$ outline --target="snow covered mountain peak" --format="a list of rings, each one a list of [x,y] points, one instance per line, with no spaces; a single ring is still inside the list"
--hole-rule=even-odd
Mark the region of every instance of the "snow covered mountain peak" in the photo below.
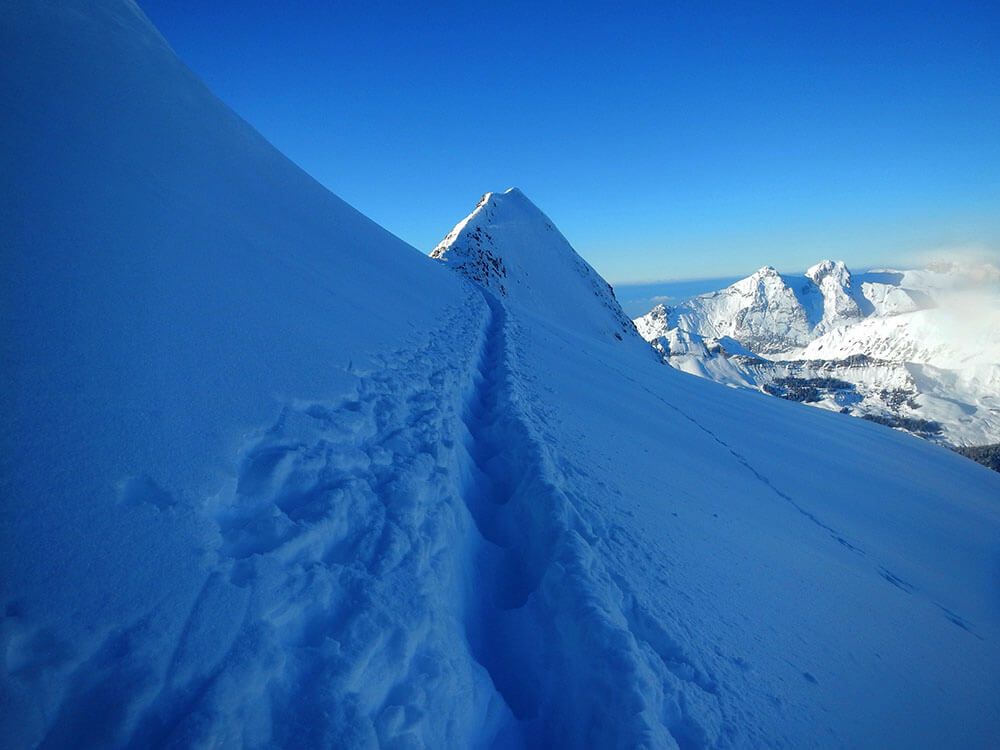
[[[758,293],[767,293],[763,290],[770,289],[777,289],[786,286],[784,279],[778,271],[772,266],[763,266],[752,274],[733,285],[739,286],[741,290],[752,292],[757,289],[762,290]]]
[[[498,209],[502,207],[509,209],[519,207],[525,210],[532,210],[541,213],[535,204],[517,187],[511,187],[506,190],[501,192],[493,191],[488,191],[482,196],[477,204],[476,210],[487,207]]]
[[[811,280],[822,296],[822,306],[815,326],[820,332],[834,328],[848,320],[862,317],[862,310],[852,285],[852,274],[842,261],[823,260],[805,271],[805,277]]]
[[[458,223],[430,253],[432,258],[446,263],[494,295],[508,300],[530,314],[535,314],[551,323],[590,336],[620,340],[631,338],[639,340],[632,322],[622,310],[611,287],[575,250],[547,216],[520,189],[512,187],[504,192],[487,192],[468,216]]]
[[[668,327],[678,327],[714,338],[729,337],[752,344],[753,348],[762,351],[778,351],[808,342],[813,322],[800,300],[801,290],[797,292],[773,266],[765,266],[749,276],[722,290],[693,298],[671,309]]]
[[[499,195],[510,197],[512,199],[520,199],[526,203],[534,205],[518,187],[512,186]],[[486,195],[492,196],[496,194],[491,192]]]
[[[804,275],[811,279],[818,285],[824,279],[831,276],[842,284],[849,285],[851,277],[851,273],[843,261],[836,261],[827,259],[819,262],[807,269]]]

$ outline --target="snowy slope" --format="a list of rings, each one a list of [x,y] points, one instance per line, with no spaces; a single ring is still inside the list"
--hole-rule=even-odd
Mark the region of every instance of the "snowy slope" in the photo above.
[[[589,565],[614,583],[600,606],[629,633],[643,665],[626,669],[656,676],[635,704],[665,719],[680,747],[990,747],[998,727],[998,607],[994,582],[1000,479],[948,451],[882,427],[652,367],[536,332],[523,345],[534,375],[524,399],[541,412],[540,430],[560,436],[558,463],[565,492],[575,500],[591,530]],[[587,380],[570,381],[559,373],[587,371]],[[552,400],[548,383],[561,395]]]
[[[472,505],[489,554],[517,552],[516,570],[525,571],[514,610],[489,611],[484,629],[495,632],[500,655],[486,662],[529,745],[696,747],[927,746],[950,743],[986,746],[1000,719],[997,697],[981,685],[994,685],[998,656],[995,643],[1000,608],[991,593],[991,557],[997,549],[1000,479],[946,451],[890,430],[682,376],[650,364],[644,353],[548,321],[527,301],[504,300],[486,280],[487,297],[504,324],[486,338],[491,363],[503,349],[502,381],[488,399],[510,399],[505,414],[516,414],[540,468],[521,474],[521,438],[491,442],[485,466],[489,498],[501,484],[499,505]],[[668,341],[683,356],[700,345],[695,336]],[[555,681],[537,662],[558,664],[570,677]],[[491,239],[503,247],[502,228]]]
[[[459,409],[487,307],[461,281],[336,198],[283,157],[203,88],[130,1],[8,3],[0,29],[3,162],[0,276],[3,282],[0,614],[3,664],[0,682],[0,734],[4,747],[102,747],[128,745],[318,746],[337,736],[356,745],[413,734],[401,707],[423,700],[439,707],[416,731],[431,745],[462,745],[491,721],[492,684],[465,648],[459,598],[420,583],[429,569],[444,579],[460,570],[462,550],[452,544],[468,524],[442,467],[455,461],[453,450],[426,448],[459,440],[447,418]],[[424,661],[439,665],[434,676],[405,678]]]
[[[849,326],[840,327],[816,338],[800,350],[790,352],[786,355],[813,359],[836,359],[861,354],[897,361],[913,362],[957,370],[973,366],[1000,365],[1000,307],[996,304],[1000,296],[983,295],[968,299],[960,305],[946,304],[940,307],[870,317]]]
[[[492,226],[498,263],[525,271],[506,295],[418,254],[324,191],[212,97],[176,59],[134,5],[118,0],[13,5],[2,28],[5,161],[0,243],[4,284],[2,502],[0,506],[0,735],[8,747],[792,747],[989,745],[1000,725],[1000,604],[995,595],[1000,477],[958,456],[887,429],[674,373],[616,322],[618,313],[567,244],[521,245],[537,235],[536,212],[523,205]],[[564,312],[549,304],[565,278]]]

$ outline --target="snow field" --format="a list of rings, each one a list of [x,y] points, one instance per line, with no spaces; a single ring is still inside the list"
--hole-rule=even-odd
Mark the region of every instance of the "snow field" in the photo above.
[[[10,107],[0,122],[6,185],[0,228],[4,320],[0,463],[0,733],[5,747],[716,747],[992,747],[1000,722],[1000,603],[995,596],[1000,476],[936,446],[871,424],[685,376],[662,365],[629,325],[608,286],[520,190],[489,194],[431,261],[359,214],[295,167],[208,92],[128,0],[21,0],[0,27],[0,86]],[[489,286],[495,299],[448,270],[450,264]]]

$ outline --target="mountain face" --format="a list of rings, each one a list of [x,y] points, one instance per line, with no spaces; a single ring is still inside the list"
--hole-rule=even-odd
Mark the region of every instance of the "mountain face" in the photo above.
[[[861,318],[874,309],[874,305],[854,283],[852,275],[843,262],[826,260],[814,265],[802,276],[782,275],[769,265],[724,289],[695,297],[671,307],[660,305],[635,322],[649,341],[660,331],[678,328],[716,339],[732,339],[758,354],[780,353],[804,346],[825,332]],[[910,299],[906,291],[881,283],[869,283],[861,285],[884,307],[903,306]],[[885,300],[891,289],[897,293]]]
[[[813,328],[817,331],[825,331],[841,325],[846,322],[862,317],[862,312],[853,287],[851,273],[843,262],[826,260],[817,264],[806,271],[805,277],[810,280],[820,295],[822,301],[819,309],[821,316]],[[814,294],[812,287],[807,287],[804,294]],[[865,301],[863,295],[860,300]]]
[[[418,253],[321,187],[218,101],[179,61],[134,3],[123,0],[18,0],[4,10],[1,69],[0,277],[5,334],[0,341],[0,733],[5,748],[160,748],[992,747],[1000,724],[1000,603],[996,596],[1000,476],[937,446],[873,425],[675,373],[625,328],[604,284],[518,194],[495,195],[496,211],[481,212],[485,266],[473,263],[475,242],[460,230],[442,262]],[[726,347],[748,359],[750,350],[678,330],[667,344],[702,361]]]
[[[781,351],[793,346],[805,344],[809,339],[812,326],[809,313],[811,307],[803,304],[792,285],[772,267],[764,267],[750,276],[721,291],[696,297],[681,305],[671,308],[662,307],[656,314],[667,319],[667,328],[679,328],[719,339],[730,338],[744,342],[753,349],[762,352]]]
[[[450,266],[499,297],[577,332],[614,340],[637,339],[635,326],[621,308],[610,285],[585,261],[581,258],[550,220],[516,187],[501,193],[490,192],[483,196],[472,213],[456,225],[430,253],[431,257]]]
[[[684,301],[673,307],[658,306],[636,321],[637,329],[675,368],[732,385],[758,388],[771,394],[878,421],[936,441],[958,445],[984,445],[1000,440],[1000,294],[997,290],[999,273],[993,266],[938,266],[916,271],[872,271],[855,278],[842,262],[824,261],[810,268],[802,277],[783,276],[768,267],[723,290]]]

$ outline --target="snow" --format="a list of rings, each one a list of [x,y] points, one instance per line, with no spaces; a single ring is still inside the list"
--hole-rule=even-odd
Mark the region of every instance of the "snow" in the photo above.
[[[862,317],[862,311],[852,287],[852,278],[850,272],[842,261],[825,260],[808,269],[804,275],[813,282],[822,296],[822,318],[815,327],[821,330],[825,330],[842,325],[845,321]]]
[[[8,747],[208,742],[254,745],[313,741],[329,732],[373,736],[374,703],[407,705],[405,689],[390,701],[385,694],[415,661],[441,657],[439,684],[412,690],[451,695],[460,689],[485,706],[493,693],[487,677],[429,622],[450,617],[440,600],[414,584],[417,563],[392,577],[392,558],[407,549],[428,568],[465,522],[439,507],[436,537],[432,515],[401,507],[377,516],[396,492],[422,508],[434,499],[434,466],[423,452],[463,382],[444,388],[427,361],[437,355],[459,379],[478,339],[484,305],[458,279],[336,198],[283,157],[215,98],[183,67],[134,4],[123,2],[22,3],[7,11],[2,40],[4,218],[0,223],[4,287],[2,572],[0,583],[5,654],[0,730]],[[336,674],[324,690],[353,695],[358,680],[373,683],[326,725],[309,717],[330,707],[298,687],[323,673]],[[406,736],[408,723],[385,715],[377,731]],[[469,733],[462,719],[438,710],[438,726]],[[400,590],[419,600],[402,620]],[[486,710],[462,713],[487,722]],[[337,623],[337,643],[323,637]]]
[[[789,352],[790,356],[810,358],[840,359],[859,354],[899,361],[933,364],[945,368],[959,370],[968,366],[1000,364],[1000,307],[993,306],[996,299],[987,298],[982,305],[975,304],[957,309],[948,306],[864,319],[851,326],[839,328],[815,339],[798,351]]]
[[[652,367],[536,329],[529,341],[533,400],[544,407],[549,431],[559,435],[568,492],[579,499],[586,519],[597,526],[594,547],[632,612],[632,634],[664,684],[663,710],[675,710],[675,737],[694,746],[988,746],[997,725],[996,698],[982,687],[996,684],[997,655],[985,628],[995,629],[997,601],[989,592],[996,529],[973,529],[975,523],[996,524],[998,479],[942,449],[881,427]],[[564,372],[587,372],[587,378],[567,379]],[[635,621],[657,623],[652,635]]]
[[[635,321],[639,333],[665,355],[665,359],[673,368],[730,385],[769,389],[784,379],[838,379],[852,388],[808,399],[815,406],[869,417],[912,420],[931,429],[922,436],[952,445],[982,445],[1000,441],[1000,304],[999,271],[991,265],[948,265],[913,271],[877,270],[854,276],[841,261],[823,261],[809,269],[803,277],[783,276],[768,267],[726,289],[679,303],[675,308],[656,307]],[[781,292],[762,294],[751,300],[745,290],[761,289],[765,278]],[[679,347],[681,338],[701,342],[701,347]]]
[[[808,304],[801,304],[802,291],[793,289],[785,278],[769,265],[725,289],[696,297],[682,303],[671,311],[672,326],[681,328],[714,338],[731,337],[762,353],[785,350],[789,347],[807,343],[815,323]]]
[[[454,227],[431,253],[431,257],[450,265],[497,296],[571,330],[584,330],[594,336],[619,340],[637,339],[634,325],[621,309],[610,286],[574,250],[548,217],[543,213],[516,187],[501,193],[488,193],[483,196],[473,212]]]
[[[889,284],[870,282],[862,282],[862,295],[871,303],[874,314],[880,317],[887,317],[903,313],[914,312],[924,307],[929,306],[926,301],[913,291]]]
[[[694,747],[989,746],[1000,727],[1000,604],[995,595],[1000,476],[957,455],[893,430],[684,375],[661,365],[623,317],[608,287],[521,192],[492,193],[429,260],[322,189],[221,104],[183,67],[134,4],[117,0],[17,4],[3,28],[4,184],[0,242],[4,285],[2,497],[0,508],[0,732],[7,747]]]

